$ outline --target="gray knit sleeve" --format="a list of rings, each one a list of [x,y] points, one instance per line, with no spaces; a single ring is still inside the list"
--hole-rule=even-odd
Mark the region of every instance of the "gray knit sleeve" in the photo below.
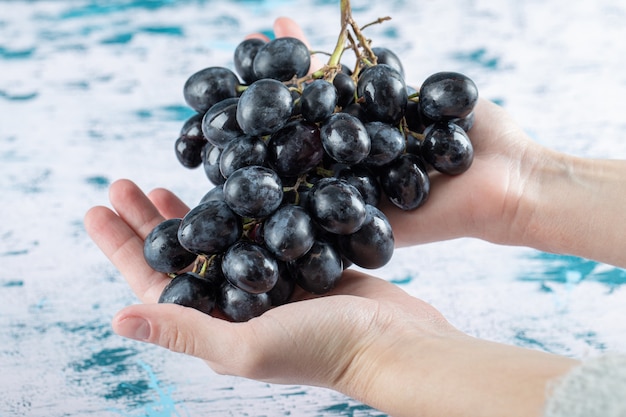
[[[550,386],[544,417],[626,417],[626,354],[608,354],[596,358],[588,359],[565,375]]]

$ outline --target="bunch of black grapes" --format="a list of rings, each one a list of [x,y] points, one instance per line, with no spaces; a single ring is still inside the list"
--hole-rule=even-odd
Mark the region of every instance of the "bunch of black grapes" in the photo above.
[[[144,255],[150,267],[173,277],[158,301],[177,303],[210,313],[216,309],[232,321],[246,321],[278,305],[288,302],[296,286],[315,294],[326,294],[340,281],[343,270],[353,264],[370,269],[382,267],[391,259],[394,247],[393,229],[379,206],[383,198],[404,210],[413,210],[427,202],[432,172],[455,176],[470,168],[474,150],[466,132],[473,126],[473,109],[479,95],[473,81],[460,73],[440,72],[426,78],[418,92],[405,85],[403,65],[397,55],[385,47],[356,49],[357,63],[352,70],[345,65],[327,66],[310,76],[311,51],[296,38],[280,38],[269,41],[250,39],[241,42],[234,52],[235,72],[223,67],[210,67],[193,74],[184,85],[184,98],[197,113],[184,123],[174,148],[181,165],[190,168],[202,166],[213,187],[183,219],[170,219],[157,226],[145,240]]]

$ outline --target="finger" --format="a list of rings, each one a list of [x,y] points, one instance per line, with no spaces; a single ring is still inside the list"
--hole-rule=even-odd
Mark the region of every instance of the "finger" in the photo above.
[[[146,195],[141,191],[137,185],[128,180],[119,180],[112,184],[109,193],[109,197],[112,204],[117,213],[138,236],[142,241],[152,229],[164,220],[164,218],[159,211]]]
[[[162,188],[157,188],[149,193],[148,197],[163,217],[167,219],[174,218],[182,218],[189,211],[189,207],[174,194],[170,191]]]
[[[153,270],[145,261],[143,255],[143,241],[128,224],[115,213],[108,208],[99,206],[89,210],[85,216],[84,223],[87,231],[91,238],[105,255],[112,262],[125,278],[136,295],[144,302],[156,302],[163,288],[170,280],[166,276]]]
[[[232,323],[203,313],[197,310],[174,304],[147,304],[129,306],[120,311],[113,319],[112,324],[114,331],[121,336],[161,346],[172,351],[197,357],[206,360],[214,371],[223,374],[246,376],[248,373],[245,356],[246,346],[254,342],[251,335],[246,335],[246,323]]]

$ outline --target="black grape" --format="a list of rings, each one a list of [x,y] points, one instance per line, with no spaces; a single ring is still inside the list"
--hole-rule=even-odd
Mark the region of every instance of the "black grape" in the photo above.
[[[254,59],[260,48],[267,43],[259,38],[251,38],[243,41],[235,48],[233,60],[236,72],[238,73],[244,82],[250,84],[258,79],[254,72],[253,65]]]
[[[365,127],[359,119],[347,113],[335,113],[322,124],[320,131],[323,146],[329,156],[338,162],[346,164],[355,164],[361,161],[367,157],[370,151],[371,143],[369,136]]]
[[[184,98],[188,105],[202,115],[211,107],[218,102],[228,98],[237,96],[237,89],[239,85],[239,81],[237,77],[231,70],[221,67],[209,67],[195,73],[187,79],[183,88],[183,92]]]
[[[457,175],[466,171],[472,164],[474,153],[472,143],[463,128],[454,123],[439,122],[428,127],[424,133],[424,139],[421,145],[421,152],[423,159],[438,171],[450,175]]]
[[[294,280],[286,263],[278,261],[279,272],[279,276],[277,281],[273,288],[269,291],[267,293],[270,298],[272,306],[278,306],[287,303],[293,294],[296,285]]]
[[[380,169],[379,178],[382,188],[390,201],[398,207],[404,210],[412,210],[418,208],[426,202],[430,192],[430,180],[421,160],[418,156],[411,154],[404,154],[391,163]]]
[[[385,215],[376,207],[368,204],[366,207],[367,214],[367,218],[362,227],[355,233],[348,235],[342,235],[337,238],[338,245],[342,255],[358,266],[369,269],[374,269],[379,268],[387,264],[392,257],[395,243],[391,226]]]
[[[463,74],[454,72],[438,72],[428,77],[421,86],[419,94],[419,98],[420,110],[425,117],[434,121],[441,121],[466,117],[473,109],[478,99],[478,90],[475,84],[470,78]]]
[[[172,303],[196,309],[206,314],[211,313],[216,303],[217,293],[217,289],[213,283],[192,272],[186,272],[176,276],[170,281],[163,290],[158,300],[158,303]]]
[[[333,85],[335,86],[337,93],[337,105],[342,108],[344,108],[353,103],[355,99],[356,85],[355,81],[347,73],[341,72],[337,73],[333,80]]]
[[[397,127],[381,122],[370,122],[365,124],[366,130],[370,138],[371,144],[370,152],[363,162],[368,165],[377,166],[382,166],[388,164],[402,154],[405,150],[405,139],[403,134]]]
[[[361,105],[370,121],[379,121],[395,125],[399,123],[404,115],[407,103],[408,97],[406,85],[404,79],[401,74],[390,66],[385,64],[379,64],[367,68],[361,72],[357,85],[357,95],[362,102]]]
[[[228,206],[224,201],[216,200],[211,200],[195,207],[186,214],[181,223],[178,232],[178,240],[185,249],[196,254],[209,255],[221,253],[234,243],[241,237],[243,230],[243,226],[241,220]]]
[[[217,305],[222,313],[229,319],[235,322],[244,322],[261,315],[272,307],[271,300],[267,293],[253,294],[246,292],[231,284],[227,280],[222,283],[218,291]]]
[[[235,170],[246,166],[257,165],[262,166],[266,165],[268,151],[266,143],[258,137],[242,136],[231,141],[221,152],[219,166],[221,174],[227,179]]]
[[[187,136],[180,136],[175,142],[175,154],[179,162],[186,168],[195,168],[201,165],[203,161],[202,154],[203,148],[207,143],[206,139]]]
[[[311,249],[307,254],[288,264],[291,270],[297,284],[306,291],[316,294],[325,294],[334,288],[341,277],[343,272],[343,267],[341,255],[329,242],[321,241],[316,241]]]
[[[365,165],[356,165],[349,167],[344,167],[338,172],[337,177],[347,182],[356,188],[363,198],[366,204],[377,206],[380,201],[381,195],[381,188],[376,174]]]
[[[282,183],[278,175],[272,170],[268,168],[259,166],[249,166],[238,169],[231,174],[224,184],[223,189],[225,201],[234,212],[243,217],[256,218],[262,218],[267,216],[274,212],[281,204],[283,197]]]
[[[276,131],[286,124],[290,117],[292,112],[293,101],[291,93],[287,87],[282,83],[278,81],[270,79],[260,79],[248,87],[240,96],[237,108],[236,119],[241,129],[247,134],[251,136],[262,136],[270,134]]]
[[[265,221],[263,227],[263,236],[265,245],[280,261],[291,261],[296,259],[305,254],[313,245],[315,233],[315,227],[311,218],[307,212],[303,207],[295,205],[286,205],[281,207],[269,217]]]
[[[270,165],[274,168],[279,175],[285,177],[294,177],[308,172],[320,164],[324,155],[324,151],[321,139],[319,129],[316,124],[298,120],[287,123],[283,128],[271,135],[268,145],[268,157]]]
[[[279,273],[277,261],[270,253],[267,249],[253,242],[245,241],[238,241],[229,248],[225,253],[222,262],[222,271],[226,279],[235,286],[247,292],[255,294],[264,293],[273,288],[277,281]]]
[[[151,268],[159,272],[170,273],[175,273],[191,265],[196,259],[196,254],[190,252],[183,247],[178,240],[177,233],[182,220],[178,218],[172,218],[164,221],[160,223],[151,230],[144,241],[143,255],[146,261]]]
[[[338,98],[337,90],[333,84],[327,81],[321,79],[317,79],[306,85],[301,96],[301,113],[304,118],[311,122],[322,122],[332,115],[337,104]]]
[[[366,216],[365,203],[361,195],[357,189],[346,181],[336,178],[330,178],[320,179],[311,189],[308,196],[308,209],[315,222],[324,229],[329,232],[337,234],[348,234],[353,233],[359,229],[365,220]]]
[[[204,171],[207,177],[212,184],[217,185],[222,185],[225,181],[225,177],[221,173],[219,164],[222,150],[215,145],[207,143],[203,149],[202,162]]]
[[[207,140],[216,146],[222,148],[226,146],[231,141],[236,138],[244,135],[237,122],[236,116],[239,98],[230,98],[221,101],[212,106],[204,115],[202,122],[202,133]]]
[[[388,65],[397,71],[404,78],[404,70],[403,65],[400,59],[393,51],[388,48],[384,47],[373,47],[372,52],[376,55],[378,64],[384,64]]]
[[[271,40],[260,48],[256,54],[253,64],[253,69],[257,79],[270,78],[280,81],[288,81],[295,77],[300,78],[306,75],[309,69],[311,60],[309,51],[305,44],[298,39],[290,37],[282,37]]]

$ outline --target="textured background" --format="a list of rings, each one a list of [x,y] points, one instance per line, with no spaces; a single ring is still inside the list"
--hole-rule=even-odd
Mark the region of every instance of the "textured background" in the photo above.
[[[16,1],[2,2],[0,24],[0,417],[15,416],[348,416],[376,416],[381,414],[336,393],[317,388],[273,385],[217,375],[198,360],[118,337],[110,331],[110,319],[119,308],[137,302],[122,278],[90,241],[82,226],[82,216],[91,205],[107,203],[107,186],[117,178],[131,178],[146,190],[159,186],[171,188],[193,206],[210,187],[202,171],[182,168],[174,157],[173,144],[182,123],[190,114],[181,96],[185,78],[201,68],[217,65],[232,66],[232,51],[245,34],[255,31],[270,31],[273,18],[287,14],[301,23],[315,49],[331,51],[339,27],[338,1],[289,0],[189,1]],[[366,32],[380,45],[392,47],[403,59],[408,82],[416,86],[431,73],[441,70],[463,71],[476,81],[483,96],[503,104],[536,140],[560,151],[586,156],[626,158],[623,98],[626,94],[626,8],[620,0],[577,2],[561,0],[504,1],[456,0],[446,2],[395,0],[380,2],[353,0],[354,16],[361,25],[388,14],[393,19]],[[626,271],[578,258],[556,256],[522,248],[497,247],[477,240],[465,239],[397,250],[391,263],[377,273],[438,307],[455,325],[477,336],[573,356],[595,355],[606,350],[626,350]]]

